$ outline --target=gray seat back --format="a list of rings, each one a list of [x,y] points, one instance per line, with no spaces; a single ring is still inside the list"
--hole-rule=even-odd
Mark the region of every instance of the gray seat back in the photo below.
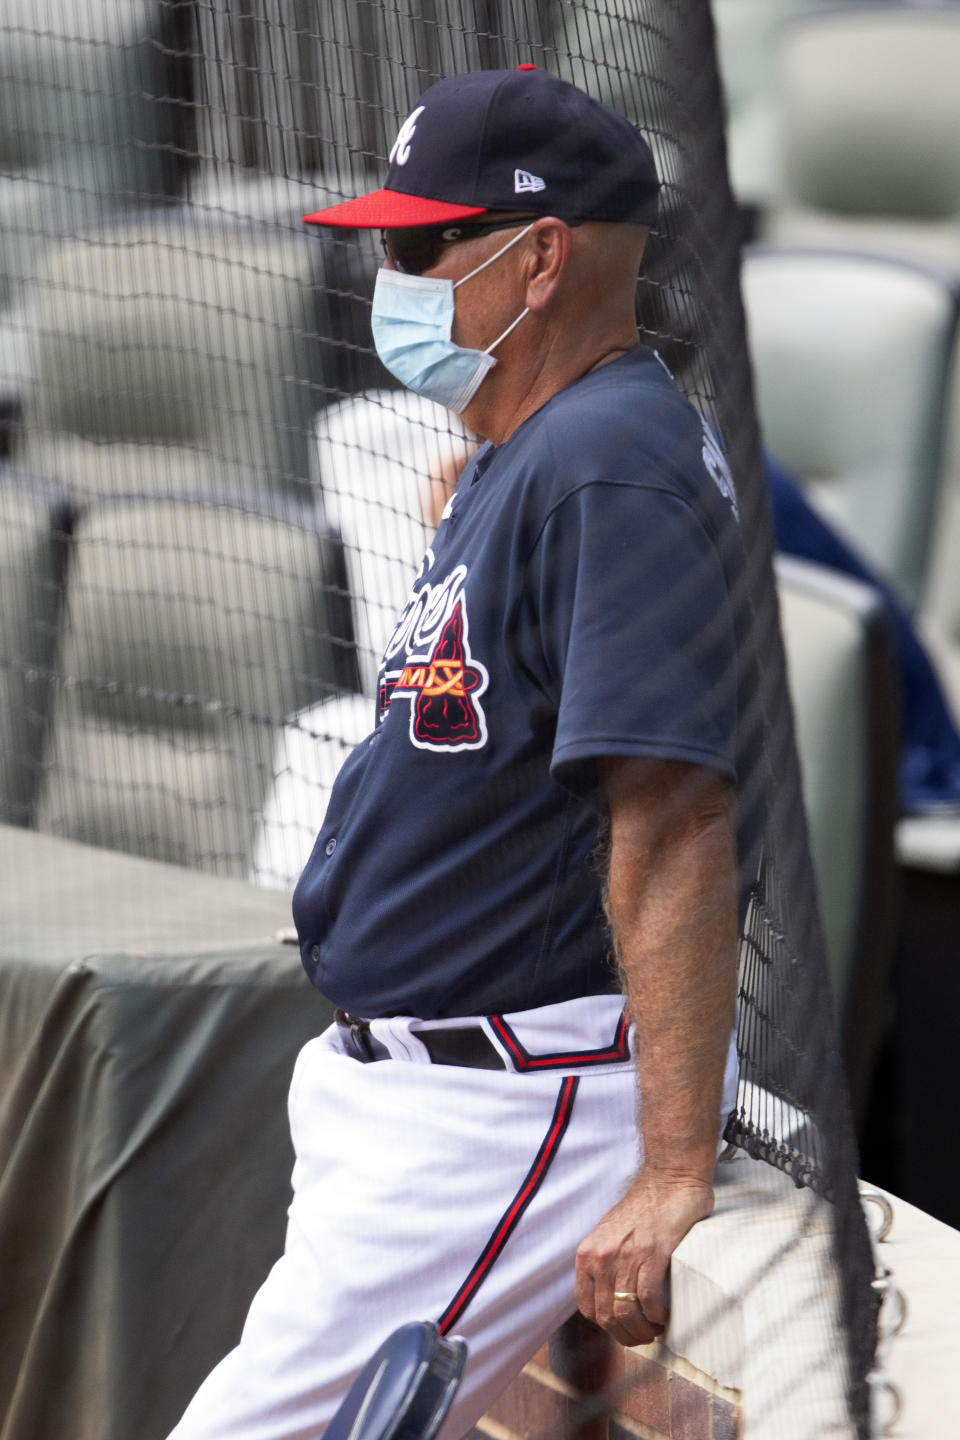
[[[920,611],[920,619],[925,639],[933,652],[939,675],[951,702],[955,721],[960,726],[960,566],[957,559],[960,554],[960,366],[955,355],[945,446],[944,478],[941,486],[933,528],[933,539]]]
[[[28,824],[32,820],[51,692],[51,675],[61,601],[68,519],[62,496],[5,466],[0,469],[0,823]]]
[[[898,693],[886,616],[877,592],[853,579],[798,560],[779,556],[776,566],[782,625],[808,824],[835,1003],[855,1111],[862,1115],[887,1010],[896,921],[894,831],[897,812]]]
[[[193,501],[140,500],[90,506],[76,521],[57,671],[60,675],[37,810],[37,827],[43,831],[222,874],[247,875],[257,820],[270,782],[274,738],[286,715],[332,690],[332,657],[325,610],[328,555],[317,531],[300,522]]]
[[[850,5],[798,18],[778,31],[774,72],[781,151],[782,200],[770,216],[765,234],[781,243],[830,245],[879,250],[960,270],[960,85],[960,12],[954,7],[914,5]]]
[[[0,306],[19,299],[20,284],[32,273],[39,253],[50,238],[72,234],[111,210],[127,209],[136,200],[157,202],[168,187],[172,148],[163,127],[173,111],[156,100],[169,92],[164,69],[169,50],[163,43],[166,7],[149,0],[3,0],[3,55],[0,61]]]
[[[466,459],[467,432],[459,418],[434,402],[406,391],[374,390],[328,407],[318,415],[314,435],[314,478],[327,524],[342,537],[352,608],[362,691],[374,698],[382,651],[410,594],[432,532],[423,519],[426,484],[446,454],[459,450]]]
[[[308,234],[208,217],[183,207],[97,230],[85,238],[63,243],[49,253],[28,296],[25,323],[31,346],[30,381],[23,398],[23,432],[17,456],[35,473],[53,475],[76,497],[194,490],[239,496],[265,490],[306,490],[308,467],[308,434],[319,395],[315,284],[319,251]]]
[[[940,481],[946,397],[957,328],[958,288],[938,273],[888,258],[809,250],[760,248],[747,251],[741,273],[761,427],[767,449],[806,484],[808,495],[827,518],[913,603],[922,590]]]
[[[763,207],[774,202],[780,194],[782,169],[778,149],[779,100],[772,61],[779,26],[793,15],[821,7],[824,0],[713,0],[712,7],[726,112],[728,166],[733,189],[740,203]]]

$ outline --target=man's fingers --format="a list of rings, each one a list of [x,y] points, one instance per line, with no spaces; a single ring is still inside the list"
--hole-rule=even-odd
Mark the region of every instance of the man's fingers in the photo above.
[[[667,1308],[664,1299],[664,1285],[667,1266],[657,1267],[656,1271],[647,1271],[638,1285],[638,1294],[639,1302],[648,1321],[661,1329],[666,1326],[668,1318]]]
[[[578,1254],[576,1266],[576,1285],[575,1289],[577,1304],[580,1311],[585,1317],[598,1323],[596,1312],[595,1286],[593,1277],[584,1262]]]
[[[624,1330],[631,1338],[627,1343],[635,1344],[648,1343],[665,1329],[666,1316],[661,1320],[650,1314],[645,1301],[639,1275],[632,1288],[623,1282],[619,1282],[613,1292],[612,1318],[620,1329]]]
[[[664,1302],[664,1278],[669,1265],[669,1258],[658,1254],[642,1254],[638,1257],[621,1256],[616,1270],[610,1267],[594,1277],[595,1293],[595,1307],[604,1320],[615,1320],[622,1324],[632,1325],[639,1313],[646,1324],[660,1332],[666,1327],[668,1320],[667,1307]]]
[[[665,1321],[658,1321],[646,1313],[640,1292],[642,1271],[631,1267],[626,1276],[618,1275],[612,1262],[602,1263],[594,1253],[584,1253],[578,1259],[577,1299],[581,1312],[608,1333],[620,1344],[626,1346],[648,1344],[663,1333]]]
[[[622,1292],[614,1295],[614,1309],[612,1314],[603,1326],[621,1345],[629,1346],[649,1343],[662,1333],[662,1328],[651,1323],[638,1299],[626,1299],[625,1295],[633,1292]]]

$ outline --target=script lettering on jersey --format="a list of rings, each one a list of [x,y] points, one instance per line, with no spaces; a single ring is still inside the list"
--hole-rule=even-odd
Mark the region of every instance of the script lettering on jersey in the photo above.
[[[467,567],[459,564],[444,580],[432,584],[423,578],[434,564],[433,552],[428,549],[410,597],[387,644],[381,664],[379,683],[379,712],[381,721],[394,703],[403,699],[410,702],[410,739],[415,747],[442,753],[483,748],[487,740],[486,718],[480,700],[490,681],[486,668],[472,656],[469,644],[469,626],[465,590]]]
[[[701,422],[703,433],[703,445],[702,456],[705,467],[732,508],[734,516],[739,522],[739,512],[735,484],[726,457],[720,444],[710,427],[701,416]]]
[[[705,468],[718,487],[721,493],[730,505],[738,524],[740,520],[735,482],[723,449],[718,439],[704,417],[700,416],[703,438],[702,457]],[[674,382],[674,375],[660,354],[654,349],[654,356],[668,376]]]

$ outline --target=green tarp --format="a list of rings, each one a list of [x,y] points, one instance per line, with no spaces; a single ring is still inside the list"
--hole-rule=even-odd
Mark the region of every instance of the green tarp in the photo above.
[[[163,1440],[200,1380],[237,1337],[252,1293],[281,1249],[292,1159],[284,1098],[298,1047],[329,1024],[331,1009],[305,980],[296,948],[277,937],[290,924],[289,896],[0,826],[0,1440]]]

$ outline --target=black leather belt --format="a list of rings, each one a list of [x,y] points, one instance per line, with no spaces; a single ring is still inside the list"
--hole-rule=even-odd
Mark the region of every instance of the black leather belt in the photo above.
[[[507,1068],[502,1057],[482,1027],[478,1026],[457,1026],[430,1030],[419,1030],[412,1032],[424,1046],[434,1064],[502,1070]],[[372,1035],[369,1021],[357,1018],[337,1008],[335,1016],[347,1053],[357,1060],[367,1063],[391,1058],[390,1050]]]

